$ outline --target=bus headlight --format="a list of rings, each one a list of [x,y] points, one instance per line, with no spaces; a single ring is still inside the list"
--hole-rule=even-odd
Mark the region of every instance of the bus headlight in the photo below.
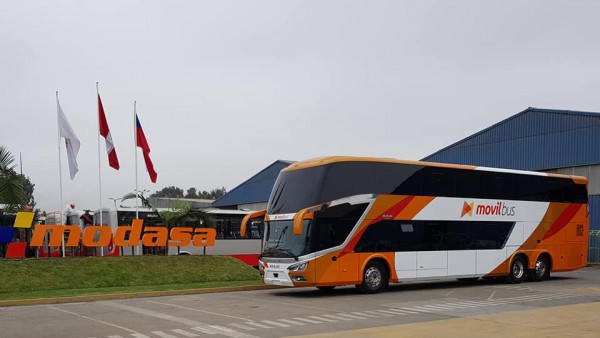
[[[289,271],[303,271],[307,268],[308,264],[308,262],[302,262],[304,263],[300,263],[294,264],[292,265],[287,268]]]

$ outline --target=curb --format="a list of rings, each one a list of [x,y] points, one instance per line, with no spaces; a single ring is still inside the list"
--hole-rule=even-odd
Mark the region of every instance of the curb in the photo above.
[[[284,287],[276,286],[259,285],[257,286],[247,286],[231,287],[213,288],[195,289],[173,290],[139,292],[93,295],[89,295],[65,297],[42,298],[32,299],[10,300],[0,301],[0,307],[19,306],[38,305],[83,302],[120,299],[151,297],[170,296],[198,294],[231,292],[242,291],[251,291],[260,290],[279,289]]]

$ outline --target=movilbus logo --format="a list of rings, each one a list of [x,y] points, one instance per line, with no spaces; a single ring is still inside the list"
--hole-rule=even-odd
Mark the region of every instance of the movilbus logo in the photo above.
[[[498,202],[495,204],[479,204],[475,205],[475,202],[467,203],[466,200],[463,204],[462,212],[461,213],[461,218],[466,215],[473,216],[473,212],[474,210],[476,215],[487,215],[506,216],[510,217],[515,215],[515,206],[509,206],[502,202]]]

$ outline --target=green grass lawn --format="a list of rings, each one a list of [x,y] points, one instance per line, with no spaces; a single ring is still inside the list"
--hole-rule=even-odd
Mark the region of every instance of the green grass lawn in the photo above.
[[[0,275],[2,279],[0,283],[0,300],[59,297],[116,293],[173,290],[238,286],[260,285],[261,281],[257,270],[236,259],[225,256],[136,256],[134,257],[90,257],[8,260],[0,260]]]

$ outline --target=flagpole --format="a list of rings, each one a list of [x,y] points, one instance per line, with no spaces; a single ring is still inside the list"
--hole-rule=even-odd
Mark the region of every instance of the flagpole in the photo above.
[[[56,91],[57,109],[57,115],[58,137],[58,144],[59,166],[59,176],[60,198],[60,222],[64,227],[63,220],[63,194],[62,173],[62,164],[60,146],[61,141],[60,132],[60,125],[58,119],[59,110],[59,106],[58,91]],[[65,247],[64,236],[63,234],[61,244],[62,242],[62,257],[65,258]]]
[[[99,185],[99,200],[100,210],[99,225],[103,227],[103,220],[102,197],[102,185],[101,181],[102,175],[101,167],[100,136],[100,112],[99,101],[98,104],[98,109],[97,107],[98,112],[97,117],[98,115],[98,129],[97,142],[98,148],[97,146],[98,152],[98,163]],[[98,82],[96,82],[97,98],[99,98]],[[104,256],[103,246],[101,246],[101,256]]]
[[[134,101],[134,142],[135,164],[135,191],[136,197],[135,195],[136,207],[136,219],[139,219],[138,202],[138,173],[137,146],[137,120],[136,105],[136,101]],[[139,243],[136,249],[137,255],[139,255]]]

